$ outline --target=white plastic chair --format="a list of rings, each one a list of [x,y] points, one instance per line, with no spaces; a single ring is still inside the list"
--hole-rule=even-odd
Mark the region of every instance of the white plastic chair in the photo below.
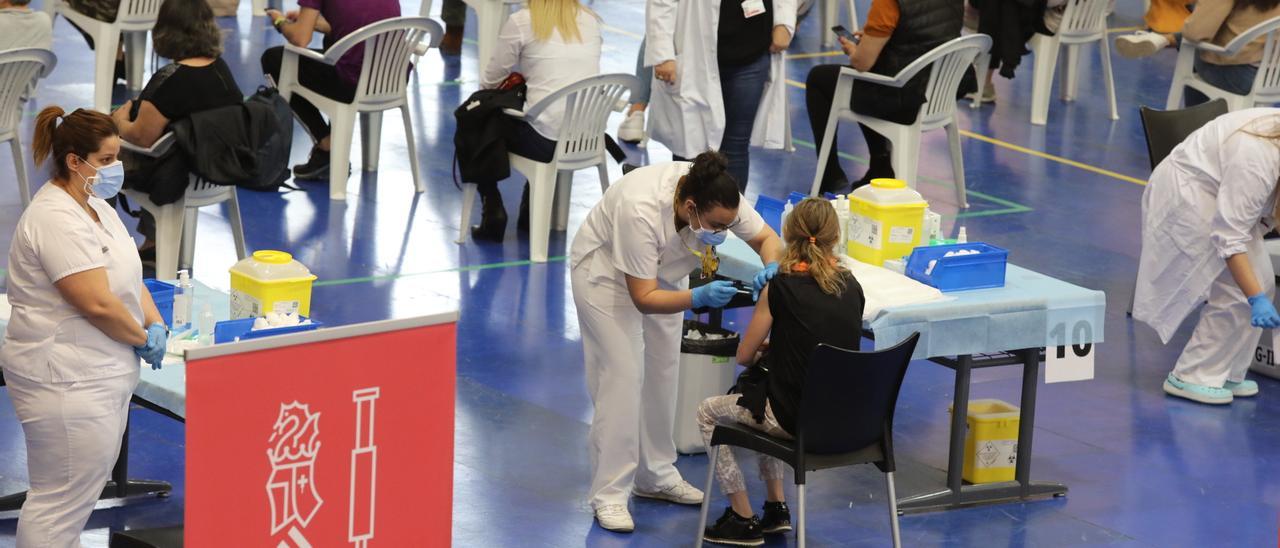
[[[283,0],[253,0],[252,5],[253,12],[251,16],[258,16],[264,14],[265,10],[269,8],[282,9],[283,5]],[[431,0],[427,0],[428,4]]]
[[[1078,90],[1079,49],[1082,45],[1092,42],[1099,42],[1104,81],[1112,120],[1118,120],[1115,90],[1106,25],[1110,0],[1069,0],[1056,35],[1050,36],[1036,33],[1029,42],[1035,58],[1032,95],[1031,124],[1046,125],[1053,77],[1057,65],[1060,50],[1065,46],[1067,55],[1065,72],[1061,82],[1061,92],[1063,100],[1074,101]]]
[[[417,192],[424,192],[426,187],[420,176],[419,163],[407,98],[407,79],[411,65],[410,57],[426,38],[430,47],[437,47],[443,34],[441,23],[425,17],[399,17],[372,23],[344,37],[322,54],[286,43],[278,85],[279,92],[287,101],[294,93],[299,94],[329,116],[331,126],[330,175],[330,199],[343,201],[346,196],[347,170],[357,114],[360,115],[363,150],[363,170],[375,171],[378,167],[382,116],[384,110],[400,108],[404,125],[409,158]],[[342,103],[326,97],[301,85],[297,78],[298,58],[303,57],[334,66],[347,51],[359,44],[364,44],[363,61],[354,99],[349,103]]]
[[[839,8],[840,0],[813,0],[819,3],[821,25],[819,31],[822,37],[821,43],[823,47],[832,47],[838,44],[834,33],[829,30],[839,18]],[[844,0],[849,21],[848,29],[851,33],[859,30],[856,6],[854,0]]]
[[[103,22],[76,11],[63,0],[47,0],[46,12],[56,5],[56,11],[93,37],[95,64],[93,109],[106,113],[110,113],[116,56],[122,32],[125,40],[126,68],[128,88],[133,94],[141,91],[144,78],[143,72],[147,48],[147,36],[154,26],[163,0],[121,0],[115,22]]]
[[[8,141],[12,152],[16,177],[21,197],[21,203],[23,208],[29,205],[31,198],[30,186],[26,169],[23,149],[20,134],[20,125],[23,118],[23,108],[27,91],[37,79],[47,76],[56,66],[56,57],[52,51],[36,48],[24,48],[4,51],[0,51],[0,142]]]
[[[1181,108],[1185,87],[1192,87],[1212,99],[1223,98],[1231,111],[1262,105],[1268,105],[1280,102],[1280,46],[1277,42],[1280,38],[1280,16],[1258,24],[1244,32],[1224,46],[1193,41],[1183,38],[1166,104],[1166,110]],[[1194,71],[1194,62],[1199,52],[1206,51],[1227,55],[1234,55],[1251,42],[1262,36],[1266,36],[1263,56],[1250,92],[1246,95],[1235,94],[1216,87],[1204,81]]]
[[[818,160],[818,166],[811,188],[811,195],[817,197],[829,155],[835,153],[831,148],[838,122],[844,120],[863,124],[884,136],[892,143],[892,163],[895,175],[914,189],[916,182],[921,136],[924,131],[946,127],[954,175],[957,202],[961,208],[968,207],[959,132],[955,114],[958,89],[964,74],[978,56],[988,51],[992,43],[991,37],[984,34],[973,34],[954,39],[931,50],[891,77],[843,67],[837,85]],[[930,70],[925,99],[914,124],[903,125],[856,113],[849,106],[854,80],[861,80],[898,88],[902,87],[919,72],[926,69]]]
[[[633,93],[639,86],[638,80],[630,74],[605,74],[587,78],[556,91],[523,111],[506,110],[507,115],[533,122],[550,106],[563,102],[565,109],[552,162],[542,163],[511,153],[509,159],[512,168],[526,176],[530,185],[530,244],[531,260],[536,263],[546,263],[554,200],[556,230],[566,230],[573,171],[594,167],[598,169],[602,192],[609,186],[604,135],[610,114],[621,105],[625,105],[623,98]],[[465,243],[477,191],[475,184],[465,184],[458,243]]]
[[[208,183],[193,173],[189,175],[189,182],[186,192],[175,203],[156,205],[150,200],[147,193],[125,188],[121,192],[130,200],[136,203],[155,217],[156,265],[155,273],[157,278],[167,280],[176,279],[179,266],[189,269],[193,261],[194,247],[199,208],[228,202],[228,218],[231,228],[238,258],[243,260],[247,255],[236,187]],[[168,132],[147,149],[122,141],[122,148],[145,156],[160,157],[167,153],[174,145],[174,135]]]

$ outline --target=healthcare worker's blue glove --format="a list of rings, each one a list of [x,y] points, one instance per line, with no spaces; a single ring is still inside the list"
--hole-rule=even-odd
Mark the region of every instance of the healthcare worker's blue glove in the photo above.
[[[692,308],[695,309],[707,307],[712,308],[721,308],[727,304],[738,291],[731,282],[723,280],[716,280],[692,290]]]
[[[1248,298],[1248,301],[1251,307],[1251,325],[1255,327],[1268,328],[1273,328],[1280,327],[1280,316],[1272,301],[1265,292]]]
[[[758,301],[759,295],[769,281],[775,277],[778,271],[779,265],[777,262],[770,262],[763,267],[755,276],[753,282],[753,301]]]
[[[140,347],[135,347],[135,353],[155,369],[160,369],[167,347],[168,332],[163,324],[156,322],[147,327],[147,343]]]

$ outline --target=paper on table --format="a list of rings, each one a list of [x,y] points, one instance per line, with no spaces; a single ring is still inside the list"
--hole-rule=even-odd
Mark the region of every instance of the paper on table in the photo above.
[[[884,308],[902,306],[934,301],[943,299],[944,295],[937,289],[914,280],[904,275],[885,268],[855,260],[842,254],[839,260],[854,276],[862,287],[865,301],[863,319],[870,320],[875,319]]]

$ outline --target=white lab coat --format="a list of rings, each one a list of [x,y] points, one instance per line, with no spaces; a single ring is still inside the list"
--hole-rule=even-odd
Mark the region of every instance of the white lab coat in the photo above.
[[[53,283],[67,276],[95,268],[105,269],[110,289],[141,325],[142,270],[135,244],[110,204],[92,197],[88,203],[97,213],[102,224],[97,224],[63,189],[48,183],[41,188],[19,220],[10,249],[7,280],[8,297],[13,309],[0,356],[10,396],[26,437],[30,488],[17,525],[18,548],[75,548],[118,454],[132,393],[138,381],[140,363],[132,348],[103,334],[61,297]]]
[[[675,59],[677,68],[676,82],[671,84],[654,79],[648,114],[650,137],[668,147],[675,155],[688,158],[720,147],[726,123],[717,60],[717,42],[720,0],[679,1],[675,0],[648,0],[646,18],[645,66],[655,66],[665,61]],[[770,75],[753,127],[751,146],[780,149],[787,145],[786,61],[783,52],[771,55]],[[773,26],[784,25],[795,36],[797,0],[773,0]]]
[[[1276,187],[1280,172],[1280,149],[1273,141],[1253,136],[1247,132],[1267,134],[1280,131],[1280,109],[1256,108],[1224,114],[1191,135],[1155,168],[1143,197],[1142,247],[1133,313],[1134,318],[1151,325],[1165,343],[1193,309],[1210,296],[1210,287],[1227,273],[1225,259],[1233,255],[1262,249],[1255,241],[1261,236],[1260,223],[1275,224],[1271,217],[1276,200]],[[1244,325],[1236,326],[1236,332],[1214,333],[1215,338],[1243,337],[1248,329],[1248,306],[1238,289],[1235,296],[1226,291],[1215,292],[1220,298],[1239,300],[1234,306],[1242,309]],[[1266,257],[1249,257],[1256,268],[1259,262],[1270,264]],[[1273,279],[1259,279],[1264,288],[1271,287]]]
[[[669,487],[682,479],[674,464],[677,455],[673,439],[678,367],[683,314],[642,314],[631,300],[625,281],[627,275],[643,279],[656,279],[661,290],[686,290],[688,276],[701,262],[688,248],[702,249],[689,227],[676,230],[673,203],[677,182],[689,170],[689,162],[672,162],[639,168],[611,185],[574,237],[570,254],[571,283],[582,338],[587,386],[595,409],[588,438],[593,467],[590,499],[594,508],[610,505],[626,505],[634,486],[650,492]],[[749,240],[767,225],[743,198],[739,210],[739,220],[732,230],[738,237]]]

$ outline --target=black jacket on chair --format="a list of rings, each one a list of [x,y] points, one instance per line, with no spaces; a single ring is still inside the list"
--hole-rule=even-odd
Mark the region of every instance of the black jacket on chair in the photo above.
[[[505,179],[511,174],[505,138],[517,121],[503,113],[504,109],[522,110],[525,102],[526,87],[522,84],[509,90],[493,89],[476,91],[455,110],[456,129],[454,137],[455,157],[461,182],[472,183],[498,181]]]
[[[276,190],[289,176],[288,162],[292,135],[292,117],[288,105],[274,89],[264,88],[241,104],[199,112],[170,124],[168,129],[174,133],[175,145],[163,156],[153,158],[134,153],[127,157],[126,187],[148,192],[150,200],[157,205],[173,203],[183,195],[189,183],[189,174],[194,173],[210,183],[264,190]]]

